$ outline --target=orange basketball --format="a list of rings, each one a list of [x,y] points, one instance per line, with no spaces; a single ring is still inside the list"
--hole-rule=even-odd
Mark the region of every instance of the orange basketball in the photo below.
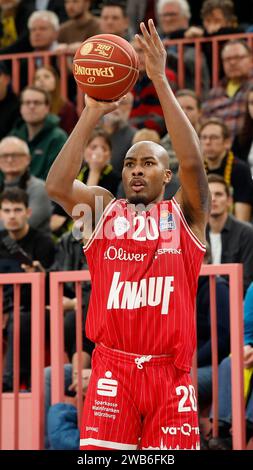
[[[132,46],[124,39],[116,35],[110,34],[101,34],[88,38],[78,49],[73,60],[73,74],[79,88],[89,96],[95,99],[105,101],[113,101],[117,100],[131,90],[137,80],[139,74],[138,67],[138,58],[136,53]]]

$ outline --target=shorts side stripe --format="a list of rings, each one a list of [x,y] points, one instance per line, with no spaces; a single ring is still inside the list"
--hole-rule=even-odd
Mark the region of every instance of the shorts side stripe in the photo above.
[[[108,448],[122,450],[135,450],[137,449],[137,445],[131,444],[127,444],[109,441],[95,439],[93,438],[88,438],[86,439],[81,439],[80,442],[80,446],[91,445]]]

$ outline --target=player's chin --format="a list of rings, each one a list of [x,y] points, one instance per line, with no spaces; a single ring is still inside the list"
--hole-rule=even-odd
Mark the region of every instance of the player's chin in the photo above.
[[[127,200],[132,204],[136,204],[134,205],[141,204],[145,205],[149,204],[150,198],[149,200],[148,195],[143,192],[139,193],[133,192],[131,191],[127,196]]]

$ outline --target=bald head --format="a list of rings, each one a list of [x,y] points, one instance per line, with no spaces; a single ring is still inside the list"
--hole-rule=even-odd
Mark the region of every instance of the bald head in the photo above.
[[[169,156],[166,150],[161,145],[151,141],[142,141],[134,144],[128,151],[125,157],[126,158],[141,154],[146,157],[151,156],[159,161],[162,165],[164,169],[169,169],[170,164],[169,157]]]

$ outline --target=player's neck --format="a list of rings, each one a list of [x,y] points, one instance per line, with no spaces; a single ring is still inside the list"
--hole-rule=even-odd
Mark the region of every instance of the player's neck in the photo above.
[[[228,213],[226,212],[222,214],[217,216],[210,216],[209,221],[209,225],[212,233],[220,233],[222,230],[226,222],[228,215]]]

